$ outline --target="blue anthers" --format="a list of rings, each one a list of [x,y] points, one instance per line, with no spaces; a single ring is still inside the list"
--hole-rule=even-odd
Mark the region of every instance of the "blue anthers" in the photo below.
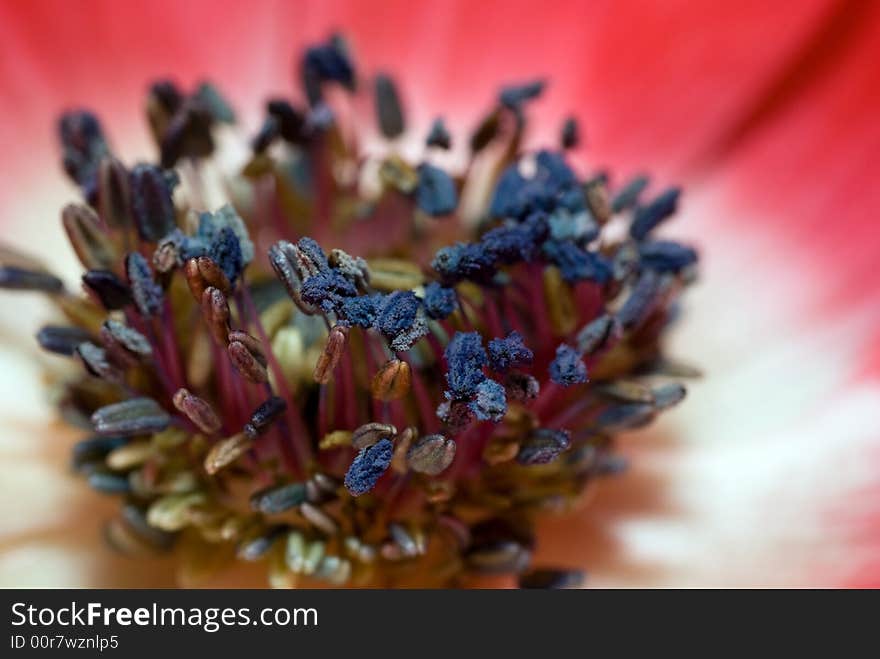
[[[302,283],[301,295],[303,300],[310,305],[321,308],[325,313],[338,311],[342,306],[346,298],[351,298],[357,296],[357,291],[353,283],[335,270],[326,270],[308,278]]]
[[[354,89],[355,83],[354,67],[340,39],[335,37],[330,39],[325,43],[308,48],[305,52],[302,64],[304,76],[314,76],[318,82],[336,82],[349,89]]]
[[[202,244],[208,250],[225,228],[231,230],[237,240],[243,265],[249,264],[254,259],[255,249],[243,220],[229,204],[225,204],[214,212],[204,212],[199,215],[199,224],[196,235],[192,237],[193,245]]]
[[[330,269],[326,255],[320,245],[313,239],[309,237],[303,237],[297,243],[297,247],[315,268],[320,271],[324,272]]]
[[[530,365],[534,357],[533,353],[524,343],[523,337],[517,331],[512,331],[504,338],[496,338],[491,340],[488,345],[489,365],[495,372],[503,372],[513,367],[520,367]]]
[[[611,203],[611,209],[613,213],[618,213],[634,206],[638,203],[640,195],[649,184],[650,180],[648,176],[642,174],[634,177],[622,187],[618,190]]]
[[[388,438],[384,438],[375,444],[361,450],[351,464],[345,476],[344,484],[347,490],[354,496],[360,496],[372,490],[381,476],[385,473],[390,465],[393,452],[392,442]]]
[[[418,181],[415,191],[415,197],[418,207],[427,214],[434,216],[446,215],[454,211],[458,203],[458,195],[452,178],[444,170],[424,162],[418,169]]]
[[[507,410],[506,396],[504,387],[496,381],[491,379],[486,379],[477,386],[474,400],[469,404],[469,408],[473,411],[478,420],[490,420],[496,422],[500,421],[504,416]]]
[[[423,301],[426,313],[429,318],[437,320],[444,319],[453,313],[457,305],[456,291],[452,288],[444,286],[437,282],[430,282],[425,287],[424,297]]]
[[[542,247],[545,257],[560,269],[563,279],[569,282],[588,280],[603,284],[609,280],[612,274],[611,266],[601,255],[582,249],[570,241],[548,240]]]
[[[150,268],[145,258],[139,252],[131,252],[126,258],[126,272],[135,304],[141,314],[145,316],[153,316],[159,313],[163,304],[164,296],[161,286],[153,280]]]
[[[483,369],[488,361],[487,355],[482,343],[482,339],[479,333],[475,332],[466,333],[457,331],[447,346],[444,353],[448,367],[446,378],[449,389],[446,396],[451,399],[467,399],[474,395],[478,385],[486,379]]]
[[[411,291],[394,291],[384,297],[379,305],[375,324],[377,329],[388,337],[394,337],[411,328],[416,319],[421,302],[417,296]]]
[[[481,280],[489,278],[495,271],[494,259],[480,244],[458,243],[438,250],[431,264],[433,268],[445,282],[455,282],[465,279]]]
[[[525,187],[527,182],[520,172],[518,164],[514,163],[505,169],[497,182],[489,211],[490,215],[494,217],[518,217],[523,204],[520,198],[520,192]]]
[[[647,316],[654,306],[662,289],[663,282],[661,276],[655,271],[646,268],[640,275],[625,301],[617,313],[617,318],[624,330],[631,330],[642,322]]]
[[[87,199],[93,201],[97,193],[97,173],[101,158],[109,152],[99,120],[92,112],[85,110],[66,112],[59,120],[58,125],[59,136],[63,150],[63,164],[66,172],[82,189]]]
[[[540,244],[534,227],[522,223],[502,226],[492,229],[484,234],[480,240],[480,244],[489,256],[495,261],[506,264],[511,264],[523,261],[530,261],[538,255]]]
[[[523,218],[535,210],[551,211],[560,205],[575,211],[582,210],[585,204],[582,193],[579,189],[577,178],[560,154],[545,150],[537,153],[535,157],[535,174],[528,179],[520,173],[519,163],[513,164],[504,171],[496,187],[489,211],[491,216],[496,217]]]
[[[396,291],[382,298],[379,304],[374,326],[389,340],[391,349],[396,351],[409,350],[413,344],[428,333],[428,328],[424,313],[421,308],[423,302],[411,291]]]
[[[169,184],[164,171],[155,165],[137,164],[130,173],[131,189],[131,209],[139,235],[145,240],[152,242],[158,241],[174,229],[176,225],[174,204],[172,198],[172,188]]]
[[[183,262],[196,258],[207,255],[208,251],[208,243],[203,239],[197,236],[187,236],[178,228],[176,228],[162,238],[161,243],[174,245],[177,248],[180,258]]]
[[[537,167],[537,173],[535,178],[543,181],[560,191],[569,186],[574,186],[578,184],[576,175],[566,162],[563,154],[554,151],[546,150],[541,150],[536,154],[535,159]]]
[[[593,217],[586,211],[572,212],[566,209],[558,209],[549,216],[548,221],[550,236],[555,240],[570,240],[579,245],[585,245],[596,239],[600,233],[600,227]]]
[[[550,365],[550,376],[552,381],[563,386],[569,386],[586,382],[588,378],[587,369],[580,354],[572,347],[566,344],[562,344],[557,348],[555,357]]]
[[[365,329],[372,327],[376,321],[379,307],[383,297],[381,294],[373,294],[347,298],[343,301],[340,313],[349,324],[358,326]]]
[[[519,110],[525,102],[538,98],[545,88],[545,84],[543,80],[537,80],[518,85],[513,85],[502,88],[499,94],[499,100],[500,104],[514,111]]]
[[[223,227],[215,236],[208,248],[208,255],[222,270],[231,284],[235,283],[243,270],[244,264],[240,244],[236,235],[230,227]]]
[[[644,242],[639,248],[640,262],[643,268],[660,272],[678,272],[696,262],[698,258],[697,253],[694,249],[678,243],[669,241]]]
[[[641,206],[636,209],[634,218],[630,228],[630,236],[637,240],[642,240],[659,224],[675,213],[681,192],[681,188],[669,188],[662,193],[645,206]]]
[[[450,149],[451,145],[451,136],[442,118],[436,118],[433,123],[426,139],[426,145],[430,147],[434,147],[446,150]]]

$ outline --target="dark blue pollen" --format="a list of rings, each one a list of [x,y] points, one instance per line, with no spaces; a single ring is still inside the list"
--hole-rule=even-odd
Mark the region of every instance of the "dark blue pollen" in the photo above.
[[[137,164],[130,173],[131,187],[131,207],[137,230],[142,238],[151,242],[159,241],[176,227],[174,204],[172,200],[172,190],[162,169],[153,165],[145,164]]]
[[[534,357],[533,353],[524,343],[523,337],[517,331],[512,331],[504,338],[496,338],[491,340],[488,345],[489,364],[492,369],[498,372],[502,372],[512,367],[520,367],[530,365]]]
[[[441,149],[448,150],[451,146],[451,136],[442,118],[436,118],[433,123],[426,139],[427,146],[436,147]]]
[[[167,242],[176,246],[178,250],[180,258],[184,261],[202,256],[206,256],[208,253],[209,242],[200,236],[187,236],[178,228],[177,227],[161,239],[163,243]]]
[[[388,438],[384,438],[375,444],[361,450],[350,465],[344,480],[345,488],[354,496],[360,496],[372,490],[381,476],[386,472],[391,462],[393,451],[393,444]]]
[[[536,158],[537,171],[536,178],[544,181],[556,188],[560,189],[565,186],[572,186],[578,183],[576,175],[566,162],[563,154],[557,152],[546,150],[542,150],[537,153]]]
[[[503,418],[506,412],[507,408],[506,396],[504,387],[496,381],[491,379],[485,379],[476,387],[476,396],[469,406],[479,420],[489,420],[497,422]]]
[[[563,279],[569,282],[588,280],[603,284],[609,280],[612,274],[611,265],[599,254],[587,251],[568,241],[549,240],[543,244],[543,252],[548,261],[554,264],[560,269]]]
[[[548,221],[550,237],[557,241],[570,240],[581,246],[585,246],[597,238],[600,233],[599,225],[587,211],[581,211],[575,214],[565,210],[553,212]]]
[[[340,313],[347,322],[365,329],[372,327],[376,321],[379,307],[383,296],[380,294],[347,298],[343,301]]]
[[[431,264],[435,271],[447,282],[454,282],[466,279],[478,280],[487,278],[495,273],[495,263],[491,255],[479,244],[458,243],[458,244],[441,248],[436,254]]]
[[[301,293],[302,299],[309,304],[320,308],[325,312],[338,311],[342,306],[346,298],[357,297],[357,291],[353,283],[335,270],[327,270],[307,278],[302,286]]]
[[[548,215],[541,211],[537,211],[530,214],[521,221],[520,225],[526,228],[535,243],[541,243],[549,237],[550,233],[550,224]]]
[[[432,216],[442,216],[453,212],[458,204],[458,195],[452,178],[444,170],[424,162],[418,169],[418,182],[415,192],[416,203],[421,210]]]
[[[396,291],[384,297],[379,306],[375,324],[377,328],[387,337],[392,338],[411,328],[416,319],[421,302],[417,296],[411,291]]]
[[[434,319],[444,319],[453,313],[457,304],[456,291],[452,288],[446,287],[437,282],[431,282],[425,286],[425,291],[423,303],[428,317]]]
[[[639,249],[641,267],[659,272],[677,272],[697,262],[698,256],[694,249],[678,243],[669,241],[657,241],[642,244]]]
[[[520,190],[525,186],[526,180],[519,171],[518,165],[514,164],[505,169],[497,183],[490,206],[489,212],[492,217],[512,217],[518,215],[519,199]]]
[[[654,306],[662,287],[662,278],[658,273],[652,270],[645,270],[641,274],[626,300],[617,313],[617,318],[623,328],[629,330],[640,324],[646,317]]]
[[[453,399],[466,399],[473,396],[478,385],[486,379],[483,369],[488,361],[487,355],[482,343],[482,338],[478,333],[474,332],[467,333],[457,332],[447,346],[444,352],[448,368],[446,376],[449,389],[448,396]]]
[[[336,40],[331,40],[327,43],[309,48],[305,51],[303,66],[318,77],[322,82],[336,82],[350,89],[354,87],[354,68],[349,58]]]
[[[618,213],[634,206],[638,203],[640,195],[648,185],[651,180],[645,175],[637,175],[628,182],[616,193],[611,204],[612,212]]]
[[[577,147],[580,142],[580,133],[577,121],[574,117],[568,117],[563,124],[560,135],[560,142],[563,149],[569,149]]]
[[[663,192],[648,204],[637,208],[630,230],[630,235],[637,240],[643,240],[656,226],[675,213],[681,192],[680,188],[670,188]]]
[[[535,211],[551,211],[563,202],[574,210],[583,209],[584,201],[578,201],[577,192],[578,185],[577,178],[560,154],[545,150],[537,153],[535,157],[536,170],[531,178],[526,178],[520,173],[518,164],[513,164],[504,171],[497,184],[490,207],[490,215],[494,217],[522,218]]]
[[[482,236],[480,243],[484,250],[498,263],[511,264],[523,261],[529,261],[535,258],[539,252],[539,243],[532,228],[524,224],[515,224],[498,227],[489,231]]]
[[[101,158],[109,152],[99,120],[94,114],[86,110],[77,110],[64,113],[58,121],[58,131],[63,153],[63,164],[66,172],[82,189],[87,199],[91,202],[97,193],[97,173]]]
[[[162,287],[153,280],[150,268],[145,258],[139,252],[131,252],[126,259],[126,271],[133,298],[140,313],[145,316],[152,316],[158,314],[161,309],[164,299]]]
[[[586,382],[588,376],[586,366],[580,354],[573,348],[566,344],[562,344],[557,348],[555,357],[550,366],[550,376],[552,381],[563,386],[568,386]]]
[[[95,114],[87,110],[77,110],[64,113],[59,119],[58,126],[60,137],[63,144],[79,150],[85,150],[96,140],[104,141],[103,133],[100,122]]]
[[[573,213],[577,213],[587,210],[586,198],[582,189],[580,186],[568,186],[560,192],[558,200],[558,205],[568,210]]]
[[[298,248],[311,262],[319,271],[326,271],[330,269],[326,255],[321,247],[314,239],[307,237],[303,237],[297,243]]]
[[[230,227],[223,227],[212,241],[208,249],[208,255],[223,271],[230,283],[234,283],[240,275],[244,267],[241,246],[235,233]]]
[[[545,87],[544,80],[536,80],[530,82],[518,85],[513,85],[502,88],[499,94],[499,102],[506,107],[513,110],[519,110],[525,102],[538,98],[542,93]]]

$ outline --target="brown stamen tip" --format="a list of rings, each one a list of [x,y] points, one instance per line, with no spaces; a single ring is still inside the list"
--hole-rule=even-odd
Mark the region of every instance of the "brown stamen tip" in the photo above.
[[[314,374],[315,381],[320,384],[325,384],[329,382],[336,367],[344,351],[348,333],[348,328],[343,326],[334,326],[331,330],[329,334],[323,350],[316,363]]]
[[[111,269],[115,264],[118,256],[107,234],[102,230],[98,216],[90,207],[78,204],[68,204],[62,211],[62,223],[72,246],[80,261],[87,270]]]
[[[606,186],[601,180],[595,179],[585,184],[584,191],[588,208],[595,219],[601,224],[605,224],[611,218],[611,206]]]
[[[373,422],[362,425],[352,433],[351,440],[351,444],[358,450],[366,448],[373,445],[383,438],[392,439],[396,436],[397,430],[394,425]]]
[[[204,463],[204,468],[208,474],[213,475],[221,470],[235,461],[252,447],[253,441],[244,433],[239,433],[231,437],[224,439],[213,446],[205,458]]]
[[[201,298],[202,311],[210,331],[212,335],[219,345],[225,346],[228,340],[230,311],[226,297],[221,290],[213,287],[208,287],[203,292]]]
[[[399,399],[408,393],[411,383],[411,373],[409,364],[403,360],[394,359],[383,365],[373,378],[371,385],[372,397],[385,402]]]
[[[195,258],[189,259],[184,266],[184,270],[188,286],[195,300],[199,301],[205,289],[211,287],[218,289],[227,297],[231,291],[231,285],[225,274],[215,261],[205,255]]]
[[[409,467],[418,472],[433,476],[440,474],[452,464],[456,451],[456,443],[452,440],[439,435],[422,436],[414,442],[407,453],[407,460]]]
[[[212,434],[217,432],[221,427],[221,421],[216,413],[208,402],[194,395],[185,388],[181,388],[173,395],[173,402],[176,408],[181,412],[201,430],[207,434]]]
[[[229,333],[228,338],[229,343],[227,350],[231,360],[236,369],[246,378],[250,381],[259,384],[268,382],[267,360],[258,340],[245,332],[236,330]]]

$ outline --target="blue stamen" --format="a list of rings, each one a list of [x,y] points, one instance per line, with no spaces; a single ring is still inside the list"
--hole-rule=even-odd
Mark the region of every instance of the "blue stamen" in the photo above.
[[[550,366],[550,376],[552,381],[563,386],[569,386],[586,382],[588,378],[587,368],[580,354],[573,347],[563,344],[557,348],[555,357]]]
[[[489,363],[492,369],[498,372],[503,372],[513,367],[520,367],[530,365],[534,357],[533,353],[524,343],[523,337],[517,331],[512,331],[504,338],[496,338],[490,341],[488,345]]]
[[[488,362],[488,357],[482,343],[482,338],[478,333],[474,332],[467,333],[457,332],[447,346],[444,352],[448,367],[446,378],[449,389],[446,396],[452,399],[467,399],[474,395],[478,385],[486,379],[483,368]]]

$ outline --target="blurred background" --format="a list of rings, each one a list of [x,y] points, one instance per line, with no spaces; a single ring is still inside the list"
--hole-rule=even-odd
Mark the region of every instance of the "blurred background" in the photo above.
[[[880,241],[877,155],[880,151],[880,3],[831,0],[726,3],[684,1],[476,2],[441,0],[314,2],[0,0],[0,233],[4,242],[37,255],[74,283],[78,269],[60,226],[59,209],[78,194],[62,175],[54,121],[63,108],[88,107],[98,112],[115,150],[127,161],[153,155],[143,108],[148,82],[167,76],[187,87],[207,77],[227,95],[239,114],[242,141],[255,134],[266,98],[295,93],[294,55],[337,29],[348,37],[361,74],[389,71],[398,80],[413,134],[420,137],[440,113],[461,145],[502,84],[545,76],[549,89],[533,109],[533,144],[554,144],[560,124],[569,113],[579,118],[585,143],[575,157],[580,169],[606,167],[616,182],[644,170],[659,184],[678,183],[686,188],[679,217],[668,230],[702,250],[701,282],[687,298],[684,319],[672,339],[670,352],[700,366],[706,374],[679,409],[653,429],[624,438],[630,472],[603,484],[585,514],[546,523],[542,553],[549,559],[585,566],[595,586],[880,586]],[[52,359],[38,355],[33,335],[49,312],[37,298],[0,293],[0,585],[172,585],[168,566],[136,564],[114,557],[101,545],[100,528],[109,505],[68,474],[66,453],[75,436],[57,424],[40,375]]]

